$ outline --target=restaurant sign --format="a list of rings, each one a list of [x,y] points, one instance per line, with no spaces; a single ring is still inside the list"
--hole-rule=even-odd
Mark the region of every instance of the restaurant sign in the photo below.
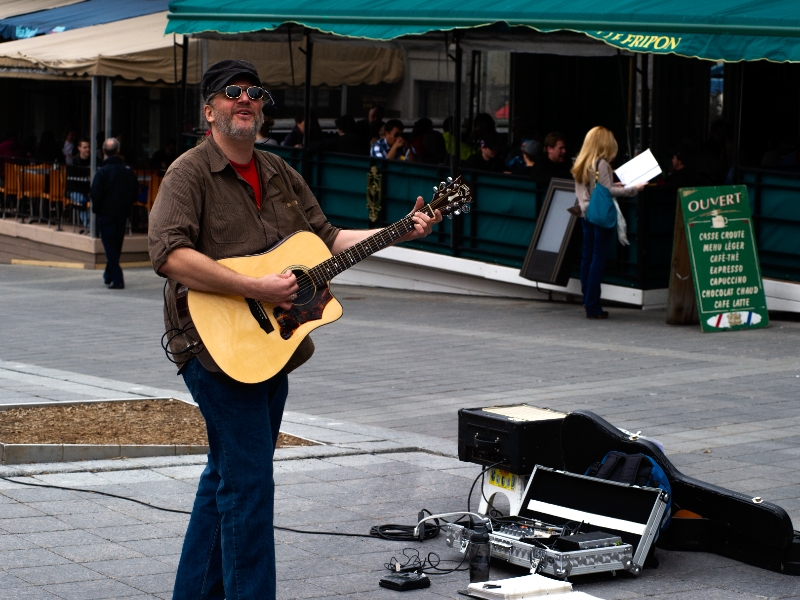
[[[679,191],[693,273],[694,287],[702,330],[708,332],[767,327],[768,315],[753,228],[749,201],[746,186],[718,186],[714,187],[684,188]]]
[[[654,34],[645,34],[598,31],[591,33],[592,37],[602,40],[616,47],[637,51],[656,52],[677,52],[683,38],[677,36]]]

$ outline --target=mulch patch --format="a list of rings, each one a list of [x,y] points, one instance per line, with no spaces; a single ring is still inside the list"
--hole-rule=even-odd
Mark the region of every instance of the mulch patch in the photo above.
[[[0,442],[8,444],[86,444],[207,445],[205,422],[197,407],[178,400],[142,400],[138,401],[91,403],[67,406],[53,406],[12,409],[0,412]],[[278,447],[315,445],[312,442],[280,432]]]

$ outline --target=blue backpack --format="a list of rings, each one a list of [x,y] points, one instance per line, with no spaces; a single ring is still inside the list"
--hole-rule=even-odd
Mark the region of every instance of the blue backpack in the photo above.
[[[599,462],[594,464],[586,471],[585,475],[616,482],[645,487],[659,488],[665,491],[668,495],[667,507],[659,529],[663,531],[668,527],[671,521],[671,503],[672,497],[670,483],[664,471],[651,457],[641,454],[627,454],[616,451],[611,451]]]

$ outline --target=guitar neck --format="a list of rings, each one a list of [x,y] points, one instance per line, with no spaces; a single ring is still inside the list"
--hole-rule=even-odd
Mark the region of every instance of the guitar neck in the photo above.
[[[412,215],[410,215],[380,230],[375,234],[356,244],[309,270],[310,275],[315,285],[320,286],[325,284],[339,274],[371,255],[387,247],[406,234],[413,230],[414,226]],[[429,203],[418,211],[433,217],[435,212]]]

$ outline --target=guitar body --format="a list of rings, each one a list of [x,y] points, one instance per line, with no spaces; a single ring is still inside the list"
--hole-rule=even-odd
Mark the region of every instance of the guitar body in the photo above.
[[[291,309],[287,311],[279,307],[252,299],[230,295],[189,290],[184,305],[180,296],[176,302],[177,314],[186,316],[186,311],[207,351],[222,371],[235,380],[245,383],[257,383],[267,380],[281,371],[310,332],[341,317],[343,308],[330,292],[329,283],[333,277],[400,239],[414,229],[414,216],[410,214],[395,223],[381,229],[333,257],[320,237],[305,231],[292,234],[264,254],[222,259],[219,263],[238,273],[252,277],[262,277],[269,274],[291,272],[296,275],[299,288]],[[467,212],[472,201],[471,189],[458,177],[441,183],[436,187],[432,201],[418,211],[433,217],[437,214],[451,216]],[[181,315],[181,328],[186,326]]]
[[[343,311],[339,302],[333,297],[327,284],[314,287],[304,275],[309,269],[331,258],[331,253],[319,237],[309,232],[297,232],[264,254],[223,259],[219,263],[241,274],[253,277],[261,277],[272,273],[295,272],[301,289],[291,309],[287,311],[268,303],[236,296],[192,290],[188,291],[188,307],[191,318],[204,345],[218,366],[231,378],[244,383],[257,383],[267,380],[281,371],[305,337],[315,329],[340,318]]]

